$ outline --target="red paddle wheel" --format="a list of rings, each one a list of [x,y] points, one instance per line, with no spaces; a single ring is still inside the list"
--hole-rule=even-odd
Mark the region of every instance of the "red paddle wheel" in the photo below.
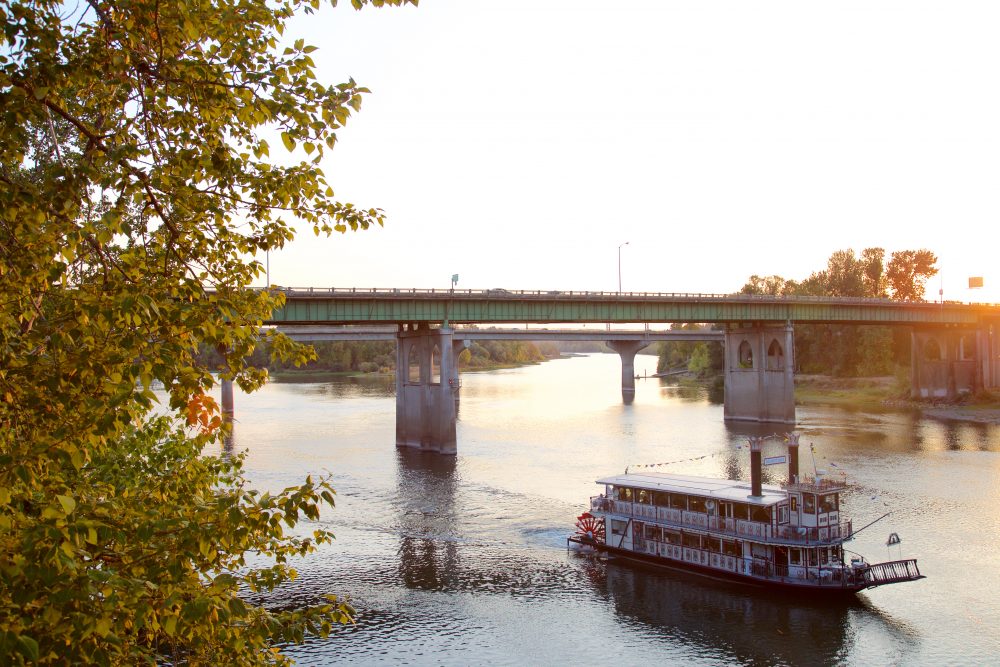
[[[578,517],[576,524],[577,530],[577,534],[590,541],[601,542],[605,542],[605,523],[603,518],[598,518],[587,512],[585,512]]]

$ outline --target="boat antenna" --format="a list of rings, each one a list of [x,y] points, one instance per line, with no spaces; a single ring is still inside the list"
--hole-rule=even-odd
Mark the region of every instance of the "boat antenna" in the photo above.
[[[814,478],[819,476],[818,475],[816,463],[815,456],[815,448],[814,443],[810,442],[810,451],[813,464],[814,472]]]
[[[851,537],[852,538],[862,531],[885,518],[893,513],[891,511],[886,513],[867,524],[861,528],[852,532]]]

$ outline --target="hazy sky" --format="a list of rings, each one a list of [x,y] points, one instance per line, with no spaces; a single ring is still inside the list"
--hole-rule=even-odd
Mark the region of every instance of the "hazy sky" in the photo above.
[[[623,289],[637,291],[732,292],[754,273],[801,279],[824,267],[831,252],[841,248],[932,249],[942,273],[927,286],[929,299],[943,286],[946,298],[1000,302],[1000,191],[1000,2],[985,2],[795,2],[423,0],[420,7],[356,11],[345,5],[294,22],[286,36],[314,44],[320,80],[335,84],[349,76],[372,89],[324,165],[339,198],[388,212],[385,228],[324,239],[307,232],[271,258],[271,282],[290,286],[448,287],[451,274],[460,273],[459,288],[617,290],[619,243]],[[984,275],[987,288],[970,292],[967,279]]]

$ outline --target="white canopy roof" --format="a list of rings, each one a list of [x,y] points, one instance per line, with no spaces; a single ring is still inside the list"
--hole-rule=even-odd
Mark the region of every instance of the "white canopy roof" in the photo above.
[[[749,482],[653,472],[645,472],[620,475],[598,479],[596,483],[666,492],[671,492],[764,506],[771,506],[787,499],[787,494],[782,488],[771,485],[762,485],[762,496],[758,498],[750,497],[751,487]]]

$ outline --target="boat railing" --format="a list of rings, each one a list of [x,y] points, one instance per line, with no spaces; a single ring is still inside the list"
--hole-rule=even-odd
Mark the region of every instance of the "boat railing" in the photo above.
[[[702,513],[629,501],[611,499],[602,495],[591,498],[591,511],[617,514],[636,519],[648,520],[685,527],[713,531],[735,536],[796,544],[804,544],[837,542],[850,538],[852,534],[852,525],[850,521],[817,527],[807,527],[787,525],[773,526],[767,523],[724,517],[712,516]]]
[[[864,577],[869,587],[914,580],[925,578],[920,573],[916,559],[908,559],[872,564],[864,569]]]
[[[847,488],[847,481],[843,478],[834,478],[823,477],[819,478],[808,478],[792,483],[787,483],[783,484],[784,488],[790,491],[803,491],[817,493],[828,492],[838,490],[843,490]]]
[[[645,554],[728,571],[774,581],[793,582],[807,582],[811,585],[825,587],[852,587],[867,580],[864,573],[840,566],[839,564],[814,566],[779,565],[766,560],[710,551],[704,549],[637,536],[633,541],[633,551]]]

